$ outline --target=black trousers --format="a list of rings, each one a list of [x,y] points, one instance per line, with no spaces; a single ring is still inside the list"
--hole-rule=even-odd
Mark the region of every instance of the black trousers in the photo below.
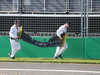
[[[56,35],[56,36],[51,37],[49,41],[49,42],[53,42],[61,39]],[[64,32],[63,34],[61,34],[62,39],[63,38],[65,34]]]
[[[53,42],[57,40],[58,39],[60,38],[56,35],[56,36],[51,37],[49,40],[49,42]]]

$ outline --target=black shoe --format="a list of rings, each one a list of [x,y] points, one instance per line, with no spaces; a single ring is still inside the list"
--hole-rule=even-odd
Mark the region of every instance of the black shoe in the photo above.
[[[56,57],[52,58],[55,59],[59,59]]]
[[[14,57],[10,57],[10,59],[16,59]]]
[[[58,58],[59,56],[62,60],[64,58],[60,55],[62,54],[58,55]]]
[[[12,53],[7,54],[10,56]]]

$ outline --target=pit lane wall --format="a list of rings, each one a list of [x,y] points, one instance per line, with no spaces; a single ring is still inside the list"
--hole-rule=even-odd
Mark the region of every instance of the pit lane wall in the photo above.
[[[62,55],[64,58],[81,58],[85,59],[83,58],[90,59],[100,59],[100,38],[89,38],[85,37],[87,38],[66,38],[67,43],[68,45],[68,49],[65,51],[64,52]],[[19,41],[21,45],[21,50],[16,53],[15,57],[27,57],[42,58],[53,58],[54,55],[56,50],[56,47],[38,47],[30,44],[21,40]],[[9,37],[0,37],[0,57],[9,57],[8,54],[9,53],[11,52],[11,46],[9,41]],[[44,38],[46,37],[33,37],[34,39],[39,41],[44,42]],[[46,41],[50,40],[49,39],[49,38],[50,37],[46,38]]]

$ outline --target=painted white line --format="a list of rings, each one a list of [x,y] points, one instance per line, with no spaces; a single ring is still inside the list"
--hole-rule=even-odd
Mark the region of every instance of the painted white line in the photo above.
[[[41,71],[46,72],[70,72],[83,73],[100,73],[100,71],[89,71],[77,70],[59,70],[47,69],[0,69],[0,71],[32,71],[43,72]]]

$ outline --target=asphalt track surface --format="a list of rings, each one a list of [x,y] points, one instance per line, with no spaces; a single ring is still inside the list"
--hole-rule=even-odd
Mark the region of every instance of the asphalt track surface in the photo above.
[[[59,63],[61,64],[55,63],[32,63],[24,62],[26,63],[22,62],[0,62],[0,75],[100,75],[100,65],[96,64],[98,65],[94,64],[96,65],[90,64],[63,64]]]

